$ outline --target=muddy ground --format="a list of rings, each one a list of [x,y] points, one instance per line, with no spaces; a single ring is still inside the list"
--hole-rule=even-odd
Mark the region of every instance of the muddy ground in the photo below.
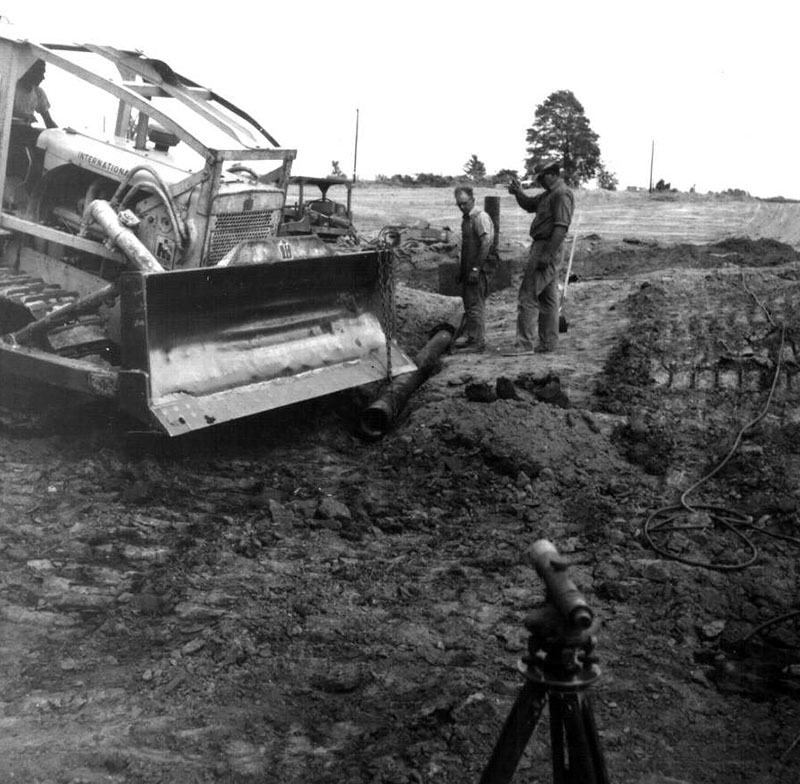
[[[800,777],[800,653],[796,628],[800,482],[800,385],[797,350],[800,255],[775,241],[732,239],[711,247],[606,241],[596,235],[579,242],[565,311],[570,325],[555,355],[508,359],[496,350],[512,339],[516,286],[493,293],[489,303],[490,351],[484,355],[449,354],[382,440],[364,441],[355,428],[364,395],[346,394],[168,443],[133,437],[114,412],[88,407],[22,415],[4,407],[0,426],[0,782],[170,782],[451,784],[478,780],[521,684],[516,665],[528,641],[523,619],[544,595],[527,550],[537,538],[549,538],[571,561],[571,574],[596,614],[601,677],[591,689],[597,726],[612,783],[796,782]],[[447,301],[400,286],[400,340],[414,353]],[[515,780],[542,783],[551,781],[550,731],[543,720],[528,745]],[[399,279],[428,290],[448,249],[415,249],[398,263]],[[505,249],[516,282],[519,255]]]

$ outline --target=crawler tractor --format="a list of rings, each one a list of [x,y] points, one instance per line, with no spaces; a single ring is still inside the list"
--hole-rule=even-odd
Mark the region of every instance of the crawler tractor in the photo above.
[[[287,235],[312,233],[329,242],[335,242],[344,237],[355,237],[356,233],[353,226],[351,205],[352,197],[352,184],[349,179],[338,177],[292,177],[290,182],[297,190],[297,202],[287,205],[284,214],[284,221],[281,227],[281,232]],[[346,204],[336,201],[328,197],[328,191],[333,187],[346,190]],[[315,198],[308,198],[307,188],[318,188],[319,196]]]
[[[168,64],[136,52],[89,44],[39,44],[9,36],[0,38],[0,184],[0,386],[21,389],[41,383],[84,395],[107,398],[148,427],[173,436],[414,370],[414,364],[391,339],[394,310],[390,249],[341,251],[312,234],[281,234],[294,150],[283,148],[252,117],[212,91],[176,73]],[[46,64],[45,86],[57,127],[41,128],[13,115],[18,80],[39,60]]]

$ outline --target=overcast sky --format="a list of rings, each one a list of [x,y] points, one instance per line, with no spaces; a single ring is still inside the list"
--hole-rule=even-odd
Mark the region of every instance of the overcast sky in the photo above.
[[[327,175],[334,159],[348,175],[371,178],[379,174],[459,174],[472,154],[479,156],[491,174],[502,168],[523,168],[526,129],[533,123],[535,108],[556,90],[570,89],[580,101],[599,142],[605,167],[616,173],[621,186],[648,186],[653,148],[653,176],[686,191],[694,185],[699,192],[741,188],[755,195],[800,198],[800,101],[796,98],[798,7],[789,0],[644,2],[575,0],[552,3],[494,0],[490,2],[318,0],[129,3],[94,1],[0,0],[0,13],[41,41],[108,43],[136,49],[169,62],[175,70],[215,90],[254,115],[282,146],[298,149],[294,174]],[[357,111],[359,120],[357,163],[354,159]],[[56,119],[59,96],[49,95]]]

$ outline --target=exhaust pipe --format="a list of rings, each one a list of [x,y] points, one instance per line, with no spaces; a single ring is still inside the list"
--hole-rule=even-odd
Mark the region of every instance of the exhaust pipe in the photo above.
[[[122,223],[119,216],[107,201],[95,200],[89,205],[89,213],[105,232],[111,245],[117,247],[124,254],[128,261],[131,269],[148,273],[165,272],[164,268],[129,228]]]
[[[433,329],[430,339],[415,357],[416,370],[396,377],[384,390],[378,398],[362,412],[359,423],[360,433],[369,440],[376,440],[387,433],[413,393],[419,388],[430,375],[437,360],[450,348],[455,332],[453,325],[445,323]]]

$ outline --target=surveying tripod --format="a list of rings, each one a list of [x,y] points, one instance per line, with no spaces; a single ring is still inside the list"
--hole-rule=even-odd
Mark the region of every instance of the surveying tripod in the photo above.
[[[549,541],[540,539],[531,548],[537,572],[547,586],[546,604],[532,611],[524,621],[529,632],[528,653],[519,663],[525,682],[507,718],[489,761],[480,780],[480,784],[509,784],[545,706],[549,702],[553,784],[610,784],[600,746],[588,689],[601,675],[593,653],[595,642],[590,632],[595,615],[567,575],[567,565]]]

